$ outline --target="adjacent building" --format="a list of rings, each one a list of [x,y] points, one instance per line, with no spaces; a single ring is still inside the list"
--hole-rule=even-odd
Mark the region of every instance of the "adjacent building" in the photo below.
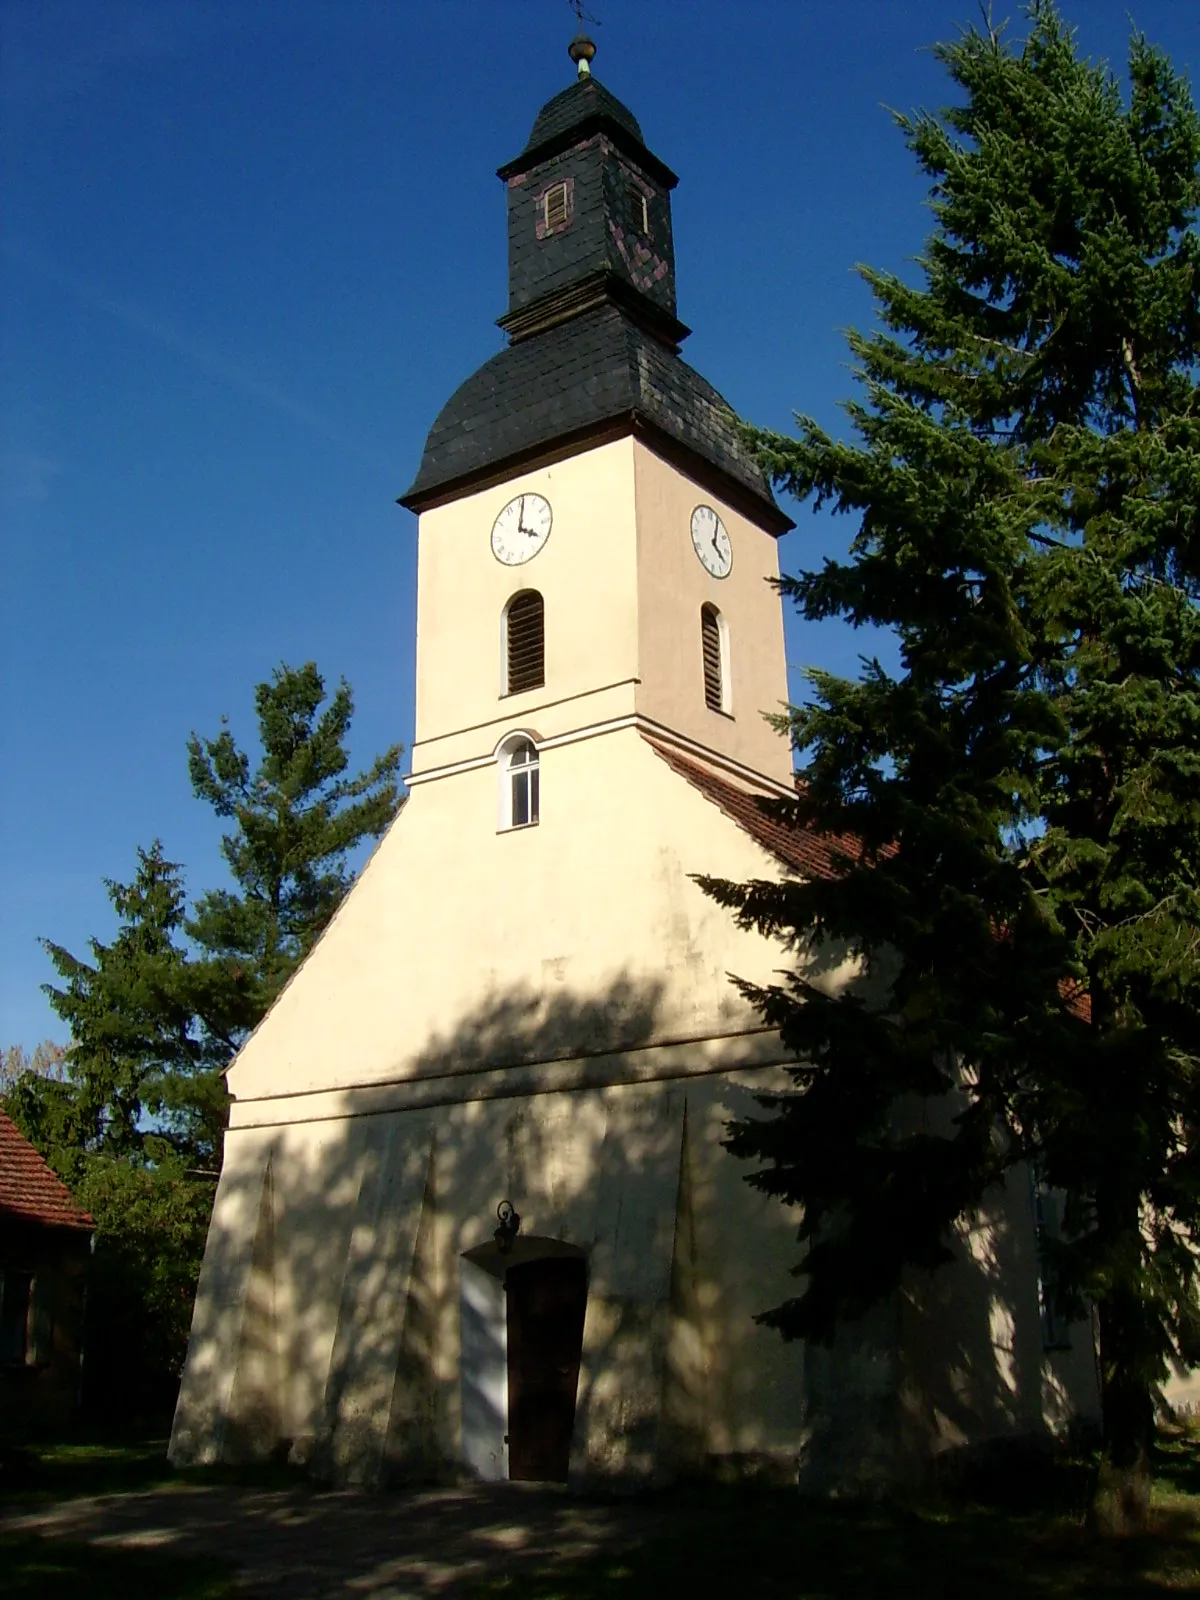
[[[86,1284],[93,1226],[92,1218],[75,1204],[69,1192],[8,1116],[0,1110],[0,1427],[9,1432],[53,1431],[71,1420],[77,1412],[80,1390]]]

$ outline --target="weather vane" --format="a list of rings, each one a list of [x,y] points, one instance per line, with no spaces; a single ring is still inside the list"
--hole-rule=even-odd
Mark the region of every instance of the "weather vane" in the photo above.
[[[590,73],[590,63],[596,52],[596,45],[583,31],[585,24],[596,26],[601,25],[599,19],[586,10],[582,0],[568,0],[569,7],[575,12],[578,32],[567,49],[570,57],[577,65],[578,77],[587,78]]]

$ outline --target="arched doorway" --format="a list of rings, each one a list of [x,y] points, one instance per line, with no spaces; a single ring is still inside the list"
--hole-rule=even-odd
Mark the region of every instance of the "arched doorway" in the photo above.
[[[586,1264],[581,1256],[548,1256],[511,1266],[506,1272],[509,1478],[525,1480],[566,1482],[574,1422],[587,1292]]]

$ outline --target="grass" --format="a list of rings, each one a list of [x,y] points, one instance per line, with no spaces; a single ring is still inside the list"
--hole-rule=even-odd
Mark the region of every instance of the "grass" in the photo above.
[[[115,1439],[110,1435],[82,1435],[65,1441],[0,1444],[0,1508],[38,1504],[84,1495],[129,1493],[177,1483],[226,1484],[270,1488],[314,1488],[302,1471],[278,1463],[255,1466],[222,1466],[176,1469],[167,1461],[167,1436],[154,1434]]]
[[[215,1562],[170,1557],[153,1551],[120,1549],[31,1537],[0,1535],[0,1595],[7,1600],[98,1600],[128,1600],[142,1596],[156,1600],[225,1600],[234,1594],[228,1569]]]
[[[80,1496],[131,1494],[179,1482],[240,1484],[267,1487],[295,1487],[300,1474],[281,1466],[173,1469],[166,1459],[166,1433],[113,1439],[111,1434],[90,1437],[85,1433],[65,1441],[0,1443],[0,1510],[25,1510]],[[32,1535],[0,1535],[0,1597],[5,1600],[124,1600],[144,1596],[151,1600],[225,1600],[236,1593],[230,1568],[218,1561],[175,1556],[161,1551],[86,1544]]]

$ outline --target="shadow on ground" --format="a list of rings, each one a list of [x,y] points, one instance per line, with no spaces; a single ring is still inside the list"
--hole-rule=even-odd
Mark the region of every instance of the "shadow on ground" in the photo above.
[[[971,1507],[938,1512],[881,1506],[797,1504],[794,1496],[776,1491],[739,1505],[692,1502],[689,1527],[594,1561],[548,1571],[498,1574],[460,1591],[479,1600],[518,1596],[523,1600],[642,1600],[681,1592],[696,1600],[745,1594],[772,1600],[889,1600],[917,1594],[927,1600],[1049,1600],[1053,1597],[1162,1596],[1163,1592],[1200,1593],[1200,1537],[1195,1512],[1159,1511],[1154,1532],[1143,1539],[1103,1545],[1085,1535],[1081,1521]]]
[[[911,1594],[944,1600],[1030,1600],[1200,1592],[1200,1501],[1189,1492],[1200,1474],[1200,1443],[1183,1432],[1165,1436],[1153,1531],[1143,1538],[1098,1545],[1083,1531],[1078,1468],[1009,1490],[1002,1506],[957,1499],[911,1507],[805,1501],[794,1490],[693,1486],[627,1499],[582,1498],[554,1488],[514,1484],[401,1491],[378,1495],[318,1491],[281,1468],[262,1468],[231,1482],[232,1468],[170,1474],[162,1459],[162,1441],[124,1445],[106,1463],[101,1445],[62,1445],[35,1452],[42,1479],[5,1496],[0,1506],[0,1594],[8,1598],[153,1594],[156,1600],[220,1600],[235,1595],[277,1600],[391,1600],[412,1596],[526,1597],[530,1600],[663,1600],[663,1595],[785,1597],[789,1600],[862,1600]]]
[[[146,1551],[73,1544],[33,1537],[0,1537],[0,1595],[6,1600],[122,1600],[144,1596],[159,1600],[224,1600],[234,1594],[227,1565],[215,1561],[177,1558]]]

